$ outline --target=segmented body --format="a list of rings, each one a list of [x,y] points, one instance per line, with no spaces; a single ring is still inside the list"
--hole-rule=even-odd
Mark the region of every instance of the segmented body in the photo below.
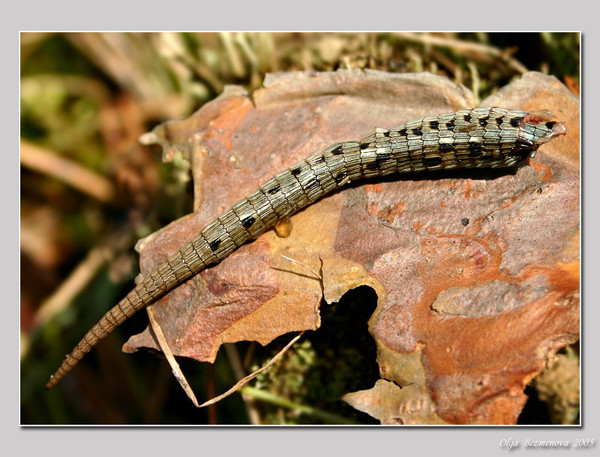
[[[279,222],[334,190],[355,181],[397,173],[460,168],[508,167],[534,155],[539,146],[566,131],[563,124],[550,121],[549,116],[496,108],[475,108],[409,122],[390,130],[379,129],[360,141],[338,143],[295,164],[273,177],[222,214],[189,243],[174,254],[161,266],[138,285],[90,329],[48,382],[46,387],[52,387],[101,339],[137,311],[153,303],[168,292],[208,267],[221,261],[245,243],[256,238]]]

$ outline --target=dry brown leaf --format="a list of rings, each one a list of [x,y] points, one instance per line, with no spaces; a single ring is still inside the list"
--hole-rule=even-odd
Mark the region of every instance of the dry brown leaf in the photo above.
[[[360,183],[323,199],[292,217],[293,228],[289,237],[280,239],[272,230],[167,295],[154,306],[155,315],[174,354],[212,362],[221,343],[250,340],[265,344],[285,332],[318,329],[321,283],[287,257],[317,269],[323,259],[323,291],[327,302],[335,302],[350,289],[367,284],[377,292],[379,302],[369,326],[378,346],[378,360],[382,377],[400,387],[412,386],[387,406],[379,397],[380,381],[373,390],[352,394],[352,405],[384,421],[394,417],[405,423],[514,423],[525,401],[523,386],[543,369],[547,354],[577,339],[579,328],[579,117],[579,101],[556,79],[530,72],[483,104],[526,110],[552,109],[567,125],[568,135],[544,146],[533,162],[515,171],[468,171],[417,175]],[[142,273],[149,273],[223,211],[278,172],[310,154],[340,141],[361,139],[377,127],[390,128],[409,120],[473,106],[471,92],[443,78],[428,74],[400,75],[374,71],[340,71],[333,73],[294,73],[268,76],[252,102],[240,88],[230,88],[187,120],[164,124],[153,132],[168,158],[180,150],[192,163],[196,211],[139,243]],[[123,349],[133,351],[142,346],[158,348],[148,331],[131,338]],[[397,414],[416,404],[427,405],[428,414]]]

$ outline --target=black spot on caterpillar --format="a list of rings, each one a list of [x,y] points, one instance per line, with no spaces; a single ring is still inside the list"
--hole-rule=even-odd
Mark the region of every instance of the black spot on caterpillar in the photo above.
[[[242,220],[242,225],[246,228],[248,228],[254,224],[255,220],[255,218],[251,216],[247,217]]]
[[[278,184],[276,185],[267,191],[270,194],[274,194],[280,191],[280,185]]]
[[[431,167],[438,166],[442,164],[442,158],[440,157],[426,157],[424,160],[424,162],[427,167]]]
[[[342,171],[344,172],[339,173],[336,175],[334,177],[335,182],[339,184],[341,182],[345,179],[348,175],[347,171]]]
[[[209,245],[212,251],[216,251],[220,245],[221,244],[221,240],[219,239],[217,239],[209,243]]]

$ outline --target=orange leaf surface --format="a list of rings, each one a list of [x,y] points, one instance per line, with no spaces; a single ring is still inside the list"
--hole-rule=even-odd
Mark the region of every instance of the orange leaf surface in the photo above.
[[[482,104],[528,110],[550,109],[567,124],[568,134],[543,146],[531,163],[516,170],[461,171],[418,174],[355,184],[320,200],[292,217],[291,235],[283,239],[272,230],[166,295],[152,308],[174,354],[212,362],[221,343],[250,340],[265,344],[286,332],[319,329],[322,291],[327,302],[337,302],[346,291],[365,284],[375,289],[379,304],[370,321],[370,332],[377,343],[381,380],[370,390],[348,394],[345,398],[351,405],[387,423],[515,423],[525,401],[524,386],[543,369],[549,353],[579,339],[579,100],[556,79],[530,72]],[[180,150],[192,164],[196,210],[139,243],[142,274],[148,274],[204,228],[209,222],[272,176],[301,159],[336,142],[363,138],[376,127],[391,128],[412,119],[473,107],[473,96],[463,87],[431,74],[392,74],[375,71],[340,71],[333,73],[293,73],[268,76],[251,101],[241,88],[233,87],[186,120],[163,124],[153,132],[168,159]],[[131,352],[142,346],[158,348],[148,330],[131,338],[123,349]],[[307,269],[287,257],[318,271],[323,260],[323,284]]]

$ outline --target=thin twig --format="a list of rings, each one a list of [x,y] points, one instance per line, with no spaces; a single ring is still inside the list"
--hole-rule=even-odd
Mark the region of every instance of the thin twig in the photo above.
[[[244,379],[245,375],[237,348],[234,343],[226,343],[224,346],[232,369],[237,380]],[[261,423],[259,412],[256,407],[255,399],[245,394],[241,394],[249,417],[250,423],[254,425],[260,425]]]
[[[113,185],[110,181],[82,166],[72,161],[60,156],[52,151],[40,147],[26,141],[21,141],[21,164],[31,169],[56,178],[64,182],[82,192],[104,203],[111,201],[116,193]]]

